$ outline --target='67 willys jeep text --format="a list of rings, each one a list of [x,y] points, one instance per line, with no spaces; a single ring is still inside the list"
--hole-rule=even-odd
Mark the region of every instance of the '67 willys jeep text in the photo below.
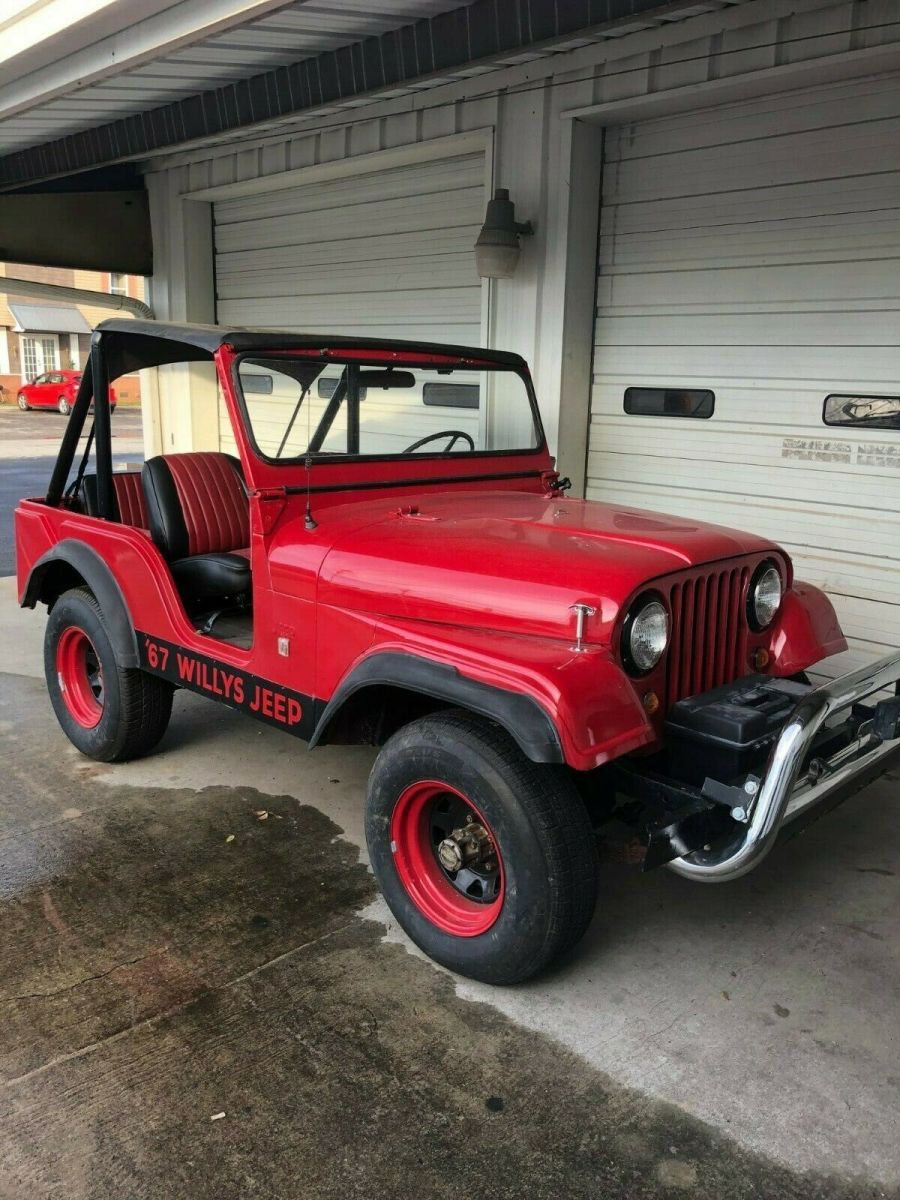
[[[398,922],[430,956],[462,974],[499,983],[523,980],[579,939],[591,919],[599,871],[596,833],[614,817],[633,829],[647,867],[663,864],[698,882],[729,880],[756,866],[779,835],[861,787],[900,758],[900,652],[816,689],[806,681],[806,669],[846,647],[832,607],[821,592],[794,579],[790,558],[772,542],[732,529],[566,497],[544,440],[527,366],[514,354],[463,347],[112,320],[100,325],[45,497],[21,501],[16,516],[20,601],[49,606],[45,658],[50,697],[65,734],[86,755],[116,762],[148,752],[166,731],[175,686],[196,690],[310,742],[366,742],[381,746],[368,789],[366,830],[373,871]],[[237,452],[176,453],[150,458],[139,472],[112,471],[108,388],[122,373],[174,363],[202,364],[219,388],[222,419]],[[93,399],[94,466],[78,448]]]

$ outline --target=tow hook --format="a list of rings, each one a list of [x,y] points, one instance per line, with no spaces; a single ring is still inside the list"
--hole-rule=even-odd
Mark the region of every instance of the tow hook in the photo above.
[[[470,817],[465,826],[455,830],[437,846],[437,856],[444,869],[451,873],[456,873],[464,867],[480,866],[488,870],[494,867],[494,847],[488,832]]]

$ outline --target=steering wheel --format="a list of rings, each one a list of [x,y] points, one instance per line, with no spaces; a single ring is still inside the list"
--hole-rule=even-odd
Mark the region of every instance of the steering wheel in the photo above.
[[[414,452],[431,441],[445,437],[450,439],[443,452],[445,454],[450,452],[457,441],[464,440],[468,442],[469,450],[474,452],[475,448],[474,440],[467,432],[459,430],[446,430],[433,433],[421,438],[406,448],[402,453],[407,454]]]

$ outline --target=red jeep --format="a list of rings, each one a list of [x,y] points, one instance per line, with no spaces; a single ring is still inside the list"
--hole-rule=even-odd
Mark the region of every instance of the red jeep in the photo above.
[[[368,788],[366,830],[373,871],[398,922],[429,955],[462,974],[502,984],[525,979],[578,940],[592,918],[599,866],[597,832],[625,821],[648,867],[664,864],[692,880],[727,881],[755,867],[778,837],[872,780],[900,758],[900,653],[815,689],[803,672],[846,645],[830,603],[821,592],[794,579],[790,558],[775,543],[732,529],[566,497],[544,439],[527,364],[513,353],[451,346],[110,320],[99,327],[46,496],[22,501],[16,514],[20,603],[48,605],[45,662],[49,694],[64,732],[84,754],[117,762],[151,751],[167,729],[174,687],[192,689],[306,740],[380,745]],[[91,403],[121,373],[179,362],[213,364],[238,453],[171,454],[149,459],[140,474],[112,471],[108,402],[95,404],[95,470],[76,452]]]

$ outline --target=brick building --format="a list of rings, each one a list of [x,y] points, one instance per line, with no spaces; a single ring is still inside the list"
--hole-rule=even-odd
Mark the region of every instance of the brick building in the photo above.
[[[91,329],[112,313],[110,309],[101,305],[79,304],[4,292],[3,278],[8,277],[116,295],[124,295],[143,300],[145,291],[143,279],[127,274],[5,263],[0,263],[0,403],[14,403],[21,384],[52,370],[80,369],[85,365],[89,351]],[[131,376],[123,379],[116,390],[123,403],[140,403],[139,377]]]

